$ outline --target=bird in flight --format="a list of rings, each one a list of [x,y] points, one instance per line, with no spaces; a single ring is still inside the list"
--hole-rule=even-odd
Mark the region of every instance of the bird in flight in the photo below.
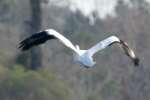
[[[114,44],[118,44],[119,46],[124,52],[127,56],[129,56],[133,62],[135,66],[138,66],[139,64],[139,60],[137,56],[135,55],[134,51],[130,48],[129,47],[127,43],[121,40],[116,36],[111,36],[97,43],[97,44],[90,48],[86,50],[81,50],[79,46],[77,45],[73,45],[72,42],[65,37],[64,36],[53,29],[49,29],[42,31],[32,35],[29,37],[20,42],[19,48],[23,51],[25,51],[35,46],[45,43],[47,40],[56,39],[58,40],[67,47],[70,48],[71,51],[72,49],[74,61],[79,63],[83,65],[85,68],[89,68],[94,66],[96,63],[93,59],[93,55],[97,52],[104,49],[109,46],[113,45]]]

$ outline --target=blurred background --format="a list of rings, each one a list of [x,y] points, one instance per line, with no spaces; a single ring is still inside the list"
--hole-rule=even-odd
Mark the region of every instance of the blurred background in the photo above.
[[[150,51],[150,0],[0,0],[0,100],[150,100]],[[140,67],[135,67],[130,59],[119,50],[117,46],[113,46],[100,52],[94,57],[97,63],[96,66],[90,69],[86,69],[72,62],[72,55],[69,49],[65,48],[62,44],[55,40],[47,42],[43,45],[35,47],[28,51],[22,52],[17,48],[20,41],[34,33],[41,30],[47,29],[48,28],[53,28],[68,38],[75,44],[79,44],[83,50],[89,48],[101,40],[102,40],[111,35],[115,35],[128,42],[129,46],[134,49],[141,61]]]

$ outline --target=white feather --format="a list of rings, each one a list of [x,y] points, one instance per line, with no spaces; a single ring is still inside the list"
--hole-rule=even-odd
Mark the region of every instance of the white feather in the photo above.
[[[92,56],[97,52],[104,49],[112,43],[115,42],[120,42],[119,38],[115,36],[111,36],[101,41],[89,49],[88,50],[87,52]]]
[[[66,46],[73,50],[74,52],[78,53],[78,51],[75,47],[71,42],[70,40],[69,40],[61,34],[52,29],[48,29],[45,31],[47,31],[49,35],[53,35],[54,36],[58,39],[61,41],[59,42],[61,42]]]

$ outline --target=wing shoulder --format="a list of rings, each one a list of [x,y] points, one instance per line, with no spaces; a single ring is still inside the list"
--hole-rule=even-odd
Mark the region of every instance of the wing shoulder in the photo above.
[[[118,37],[113,35],[114,36],[111,36],[99,42],[88,50],[88,52],[92,55],[99,51],[104,49],[109,46],[117,42],[118,42],[119,44],[120,40]]]
[[[56,38],[66,46],[73,50],[73,51],[77,52],[77,50],[70,40],[65,37],[64,36],[53,29],[47,29],[49,30],[45,30],[47,31],[49,35],[52,35]]]

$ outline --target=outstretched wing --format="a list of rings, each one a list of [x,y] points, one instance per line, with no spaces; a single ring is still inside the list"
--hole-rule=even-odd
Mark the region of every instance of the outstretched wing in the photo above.
[[[52,29],[47,29],[47,30],[34,34],[31,36],[27,38],[21,42],[20,43],[19,49],[20,48],[22,48],[20,49],[24,51],[30,49],[31,47],[45,43],[47,40],[53,39],[57,39],[61,41],[64,45],[70,48],[76,52],[77,52],[76,48],[74,46],[69,40],[59,33]]]
[[[115,36],[111,36],[101,41],[94,46],[92,48],[88,49],[88,53],[92,56],[97,52],[100,50],[102,50],[111,45],[115,43],[118,43],[119,45],[123,50],[126,55],[130,58],[131,58],[131,59],[136,67],[137,66],[139,65],[139,59],[135,54],[133,50],[129,47],[127,43],[119,39],[119,38]]]
[[[100,50],[102,50],[111,45],[114,43],[120,43],[120,41],[118,37],[114,36],[111,36],[101,41],[89,49],[88,50],[87,52],[92,56],[97,52]]]
[[[22,51],[28,50],[29,49],[34,46],[38,46],[37,45],[45,43],[47,40],[51,39],[55,39],[55,37],[51,35],[48,35],[46,31],[41,31],[43,32],[36,33],[27,38],[20,42],[19,47]]]

